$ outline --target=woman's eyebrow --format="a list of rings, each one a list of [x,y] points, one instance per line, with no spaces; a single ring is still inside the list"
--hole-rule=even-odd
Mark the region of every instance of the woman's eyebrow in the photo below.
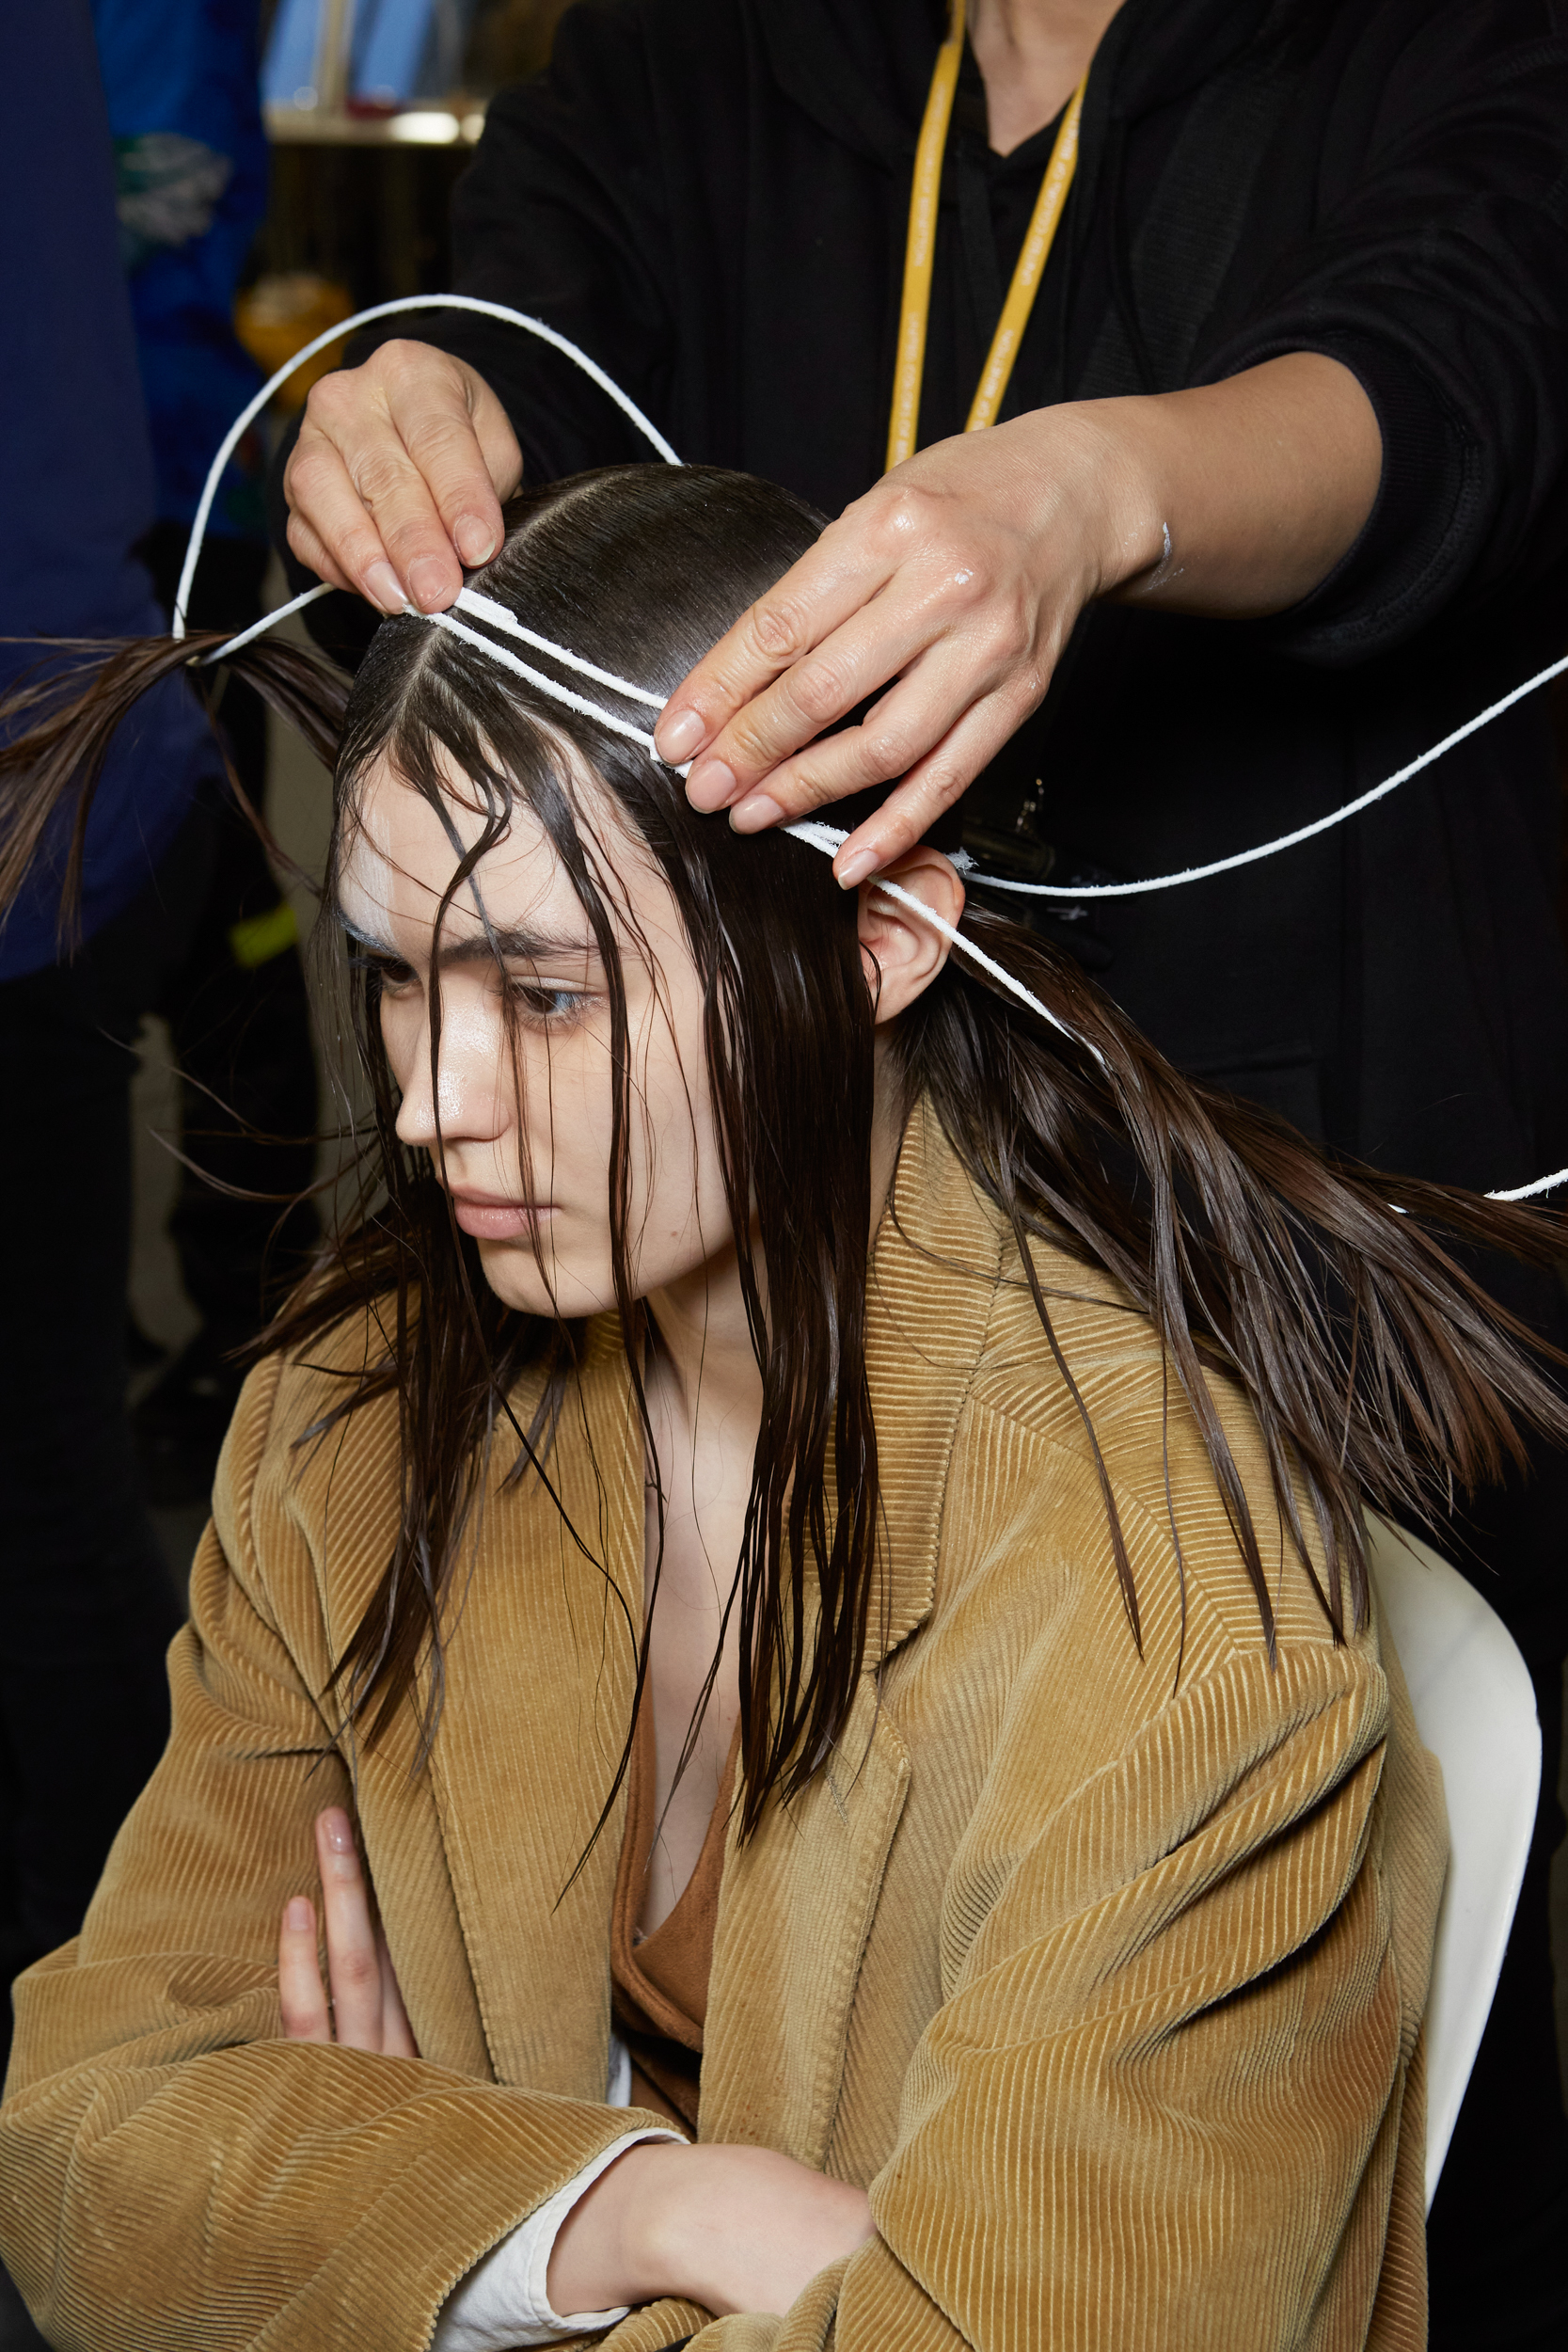
[[[522,927],[492,925],[488,933],[476,930],[443,943],[437,961],[440,968],[499,955],[502,959],[543,962],[563,958],[580,961],[597,955],[596,944],[590,938],[544,935]]]
[[[504,960],[545,961],[562,957],[584,961],[597,956],[596,943],[588,937],[547,936],[520,926],[497,926],[488,933],[474,931],[444,941],[438,960],[441,969],[498,954]],[[336,901],[331,912],[340,928],[361,947],[399,961],[402,954],[392,943],[351,918]]]
[[[394,946],[384,937],[368,930],[349,917],[341,904],[334,900],[330,910],[333,918],[341,930],[356,944],[392,960],[397,960],[397,951]]]

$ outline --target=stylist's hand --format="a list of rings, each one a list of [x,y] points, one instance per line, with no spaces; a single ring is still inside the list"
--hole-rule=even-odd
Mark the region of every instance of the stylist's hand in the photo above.
[[[517,442],[499,401],[479,374],[463,361],[418,342],[393,341],[379,347],[362,366],[327,374],[313,387],[284,479],[290,548],[299,561],[334,586],[354,591],[387,613],[411,602],[426,612],[448,608],[461,587],[463,569],[487,562],[501,541],[501,502],[516,489],[523,469]]]
[[[1170,610],[1240,619],[1287,611],[1318,585],[1354,543],[1377,498],[1384,453],[1376,413],[1354,373],[1323,353],[1289,352],[1217,383],[1164,394],[1069,403],[932,446],[896,469],[852,505],[675,690],[655,731],[663,758],[691,765],[688,796],[704,812],[728,807],[737,831],[800,818],[852,792],[903,779],[837,853],[834,872],[847,889],[899,857],[958,797],[1042,699],[1073,623],[1090,599],[1116,594]],[[818,743],[813,739],[875,696],[865,720]]]
[[[678,689],[656,729],[660,754],[673,764],[694,758],[688,796],[705,813],[727,807],[738,832],[800,818],[841,797],[902,777],[901,786],[835,864],[839,882],[849,888],[912,845],[1039,704],[1076,616],[1087,601],[1160,557],[1159,523],[1139,541],[1122,517],[1113,453],[1082,407],[1042,411],[992,429],[938,443],[904,463],[847,508],[767,596],[752,607]],[[879,697],[861,723],[816,743],[812,739],[870,696]]]
[[[316,1911],[308,1897],[294,1897],[284,1907],[279,1941],[279,1992],[285,2037],[403,2057],[419,2056],[384,1935],[372,1920],[368,1894],[348,1815],[341,1807],[329,1807],[316,1818],[316,1852],[322,1885],[330,1999],[319,1967]]]
[[[714,2313],[786,2311],[819,2270],[865,2243],[874,2233],[868,2199],[855,2185],[831,2179],[777,2152],[753,2146],[641,2143],[618,2159],[570,2211],[556,2239],[546,2283],[552,2309],[561,2313],[599,2311],[672,2295],[694,2301]]]

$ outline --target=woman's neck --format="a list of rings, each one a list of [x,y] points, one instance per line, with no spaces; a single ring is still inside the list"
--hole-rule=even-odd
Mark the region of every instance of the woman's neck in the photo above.
[[[1104,31],[1121,0],[969,0],[969,37],[986,86],[990,144],[995,152],[1006,154],[1051,121],[1083,79]]]

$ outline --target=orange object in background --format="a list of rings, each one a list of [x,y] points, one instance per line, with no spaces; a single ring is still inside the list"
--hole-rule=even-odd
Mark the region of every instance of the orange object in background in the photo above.
[[[352,316],[354,304],[346,287],[308,271],[265,274],[237,298],[234,326],[241,343],[269,376],[322,332]],[[276,396],[276,407],[288,414],[303,405],[313,384],[341,362],[345,342],[340,339],[326,346],[291,378]]]

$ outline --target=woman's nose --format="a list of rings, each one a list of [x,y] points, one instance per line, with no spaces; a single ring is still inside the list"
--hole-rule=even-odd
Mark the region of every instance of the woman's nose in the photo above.
[[[402,1099],[395,1124],[399,1139],[408,1148],[434,1150],[438,1140],[448,1150],[460,1142],[496,1141],[508,1125],[509,1090],[504,1082],[505,1041],[502,1022],[484,1008],[444,993],[441,1027],[433,1076],[430,1028],[422,1017],[406,1053],[395,1057]]]

